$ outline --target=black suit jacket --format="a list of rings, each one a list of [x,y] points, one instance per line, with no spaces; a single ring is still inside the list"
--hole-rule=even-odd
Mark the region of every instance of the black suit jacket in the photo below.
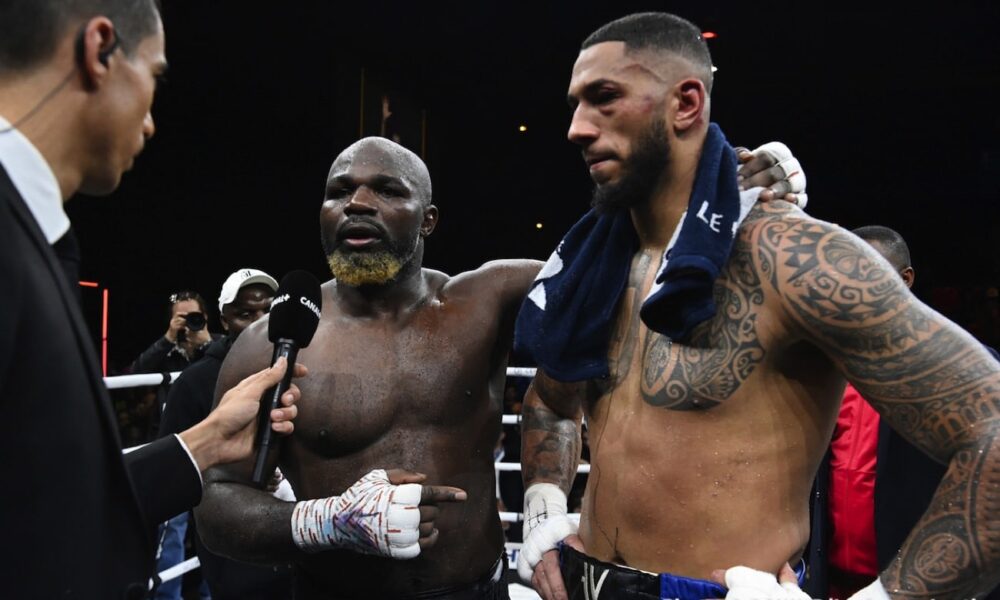
[[[170,437],[123,457],[115,417],[73,290],[57,258],[4,169],[0,165],[0,389],[3,393],[0,421],[0,453],[3,457],[3,491],[0,495],[0,530],[3,534],[4,557],[0,561],[0,595],[12,598],[56,598],[107,599],[144,597],[154,565],[156,523],[191,507],[200,500],[201,487],[197,472],[176,438]]]

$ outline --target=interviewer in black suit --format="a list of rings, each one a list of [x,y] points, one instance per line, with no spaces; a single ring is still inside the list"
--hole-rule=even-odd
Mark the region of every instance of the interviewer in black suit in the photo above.
[[[0,283],[0,388],[3,392],[0,445],[8,487],[0,497],[0,527],[7,551],[0,563],[0,584],[4,598],[144,598],[153,568],[153,525],[198,504],[201,494],[200,470],[251,455],[258,399],[263,391],[281,379],[284,362],[250,377],[227,393],[216,410],[201,424],[122,457],[116,423],[76,301],[73,261],[76,254],[63,203],[78,191],[93,195],[111,193],[155,129],[150,111],[157,78],[166,68],[162,25],[155,0],[0,0]],[[273,430],[291,433],[298,390],[294,389],[283,397],[284,407],[271,413]]]

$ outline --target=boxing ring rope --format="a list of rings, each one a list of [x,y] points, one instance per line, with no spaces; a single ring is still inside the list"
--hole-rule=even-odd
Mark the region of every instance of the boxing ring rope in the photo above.
[[[175,381],[181,372],[179,372],[126,375],[120,376],[104,377],[104,381],[108,390],[136,387],[166,385]]]
[[[136,387],[167,385],[175,381],[180,374],[179,372],[143,374],[104,377],[104,381],[108,389],[122,389]],[[157,574],[161,582],[172,580],[200,567],[199,557],[193,557]],[[534,377],[536,368],[507,367],[507,377]],[[522,522],[523,513],[498,511],[501,522],[513,523]],[[516,552],[520,550],[521,543],[506,542],[505,546],[510,562],[510,569],[516,564]],[[495,469],[499,472],[521,471],[521,463],[495,462]],[[521,421],[521,414],[503,414],[502,425],[519,425]],[[577,473],[590,473],[590,464],[578,465]],[[579,513],[570,513],[569,517],[579,523]],[[133,450],[138,447],[124,448],[124,454]],[[152,589],[153,582],[149,581]]]

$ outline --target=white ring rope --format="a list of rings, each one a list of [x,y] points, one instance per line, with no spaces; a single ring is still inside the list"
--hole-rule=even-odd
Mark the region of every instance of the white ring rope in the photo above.
[[[495,469],[498,471],[521,471],[521,463],[503,462],[495,462]],[[590,474],[590,464],[580,464],[577,468],[577,474]]]
[[[148,386],[157,386],[163,384],[174,382],[180,374],[180,371],[166,373],[152,373],[104,377],[104,381],[108,389],[117,389]],[[536,368],[507,367],[507,377],[534,377]],[[169,381],[164,380],[169,375]]]
[[[173,383],[180,374],[180,371],[168,373],[158,373],[140,374],[106,377],[104,379],[107,389],[117,389],[147,386],[157,386],[168,383]]]

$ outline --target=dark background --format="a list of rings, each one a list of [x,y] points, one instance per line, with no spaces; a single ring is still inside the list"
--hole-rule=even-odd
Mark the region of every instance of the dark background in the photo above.
[[[494,258],[548,256],[562,235],[586,209],[591,185],[578,151],[564,139],[570,115],[564,99],[570,70],[583,38],[602,23],[636,10],[672,11],[719,35],[709,42],[717,68],[712,114],[732,143],[752,147],[772,139],[786,142],[806,166],[811,214],[849,228],[876,223],[897,228],[911,244],[920,295],[988,342],[997,344],[998,220],[1000,193],[1000,8],[994,3],[941,3],[938,11],[917,10],[913,3],[896,6],[797,3],[561,2],[372,2],[350,8],[333,3],[166,2],[163,12],[170,72],[153,108],[158,132],[114,196],[77,199],[67,206],[82,241],[83,277],[110,289],[110,369],[117,372],[166,329],[165,309],[169,293],[182,289],[200,290],[212,306],[211,329],[218,330],[216,300],[223,279],[238,267],[259,267],[278,277],[299,267],[328,279],[319,241],[318,216],[327,170],[336,154],[360,136],[381,134],[381,95],[389,94],[394,115],[385,134],[398,134],[403,144],[425,155],[442,221],[427,245],[425,265],[455,274]],[[83,289],[89,318],[96,329],[100,313],[98,292]]]

